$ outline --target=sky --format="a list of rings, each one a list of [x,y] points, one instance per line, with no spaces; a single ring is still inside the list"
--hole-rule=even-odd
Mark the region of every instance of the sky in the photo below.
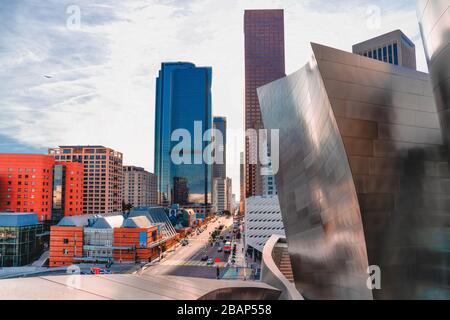
[[[415,0],[143,0],[16,0],[0,0],[0,152],[45,153],[49,147],[74,144],[99,145],[110,147],[124,153],[124,164],[142,166],[153,173],[155,82],[161,62],[174,61],[190,61],[199,66],[211,66],[213,70],[213,115],[227,117],[229,129],[238,130],[243,128],[244,88],[244,52],[243,15],[245,9],[285,9],[286,73],[290,74],[301,68],[311,56],[310,41],[349,51],[354,44],[399,28],[416,43],[418,70],[427,71],[416,15]],[[233,180],[233,191],[239,199],[239,154],[243,149],[243,138],[231,135],[227,152],[227,173]]]

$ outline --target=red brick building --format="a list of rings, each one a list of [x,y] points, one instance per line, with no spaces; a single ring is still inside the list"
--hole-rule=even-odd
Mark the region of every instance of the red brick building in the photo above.
[[[134,217],[126,220],[123,227],[114,229],[114,248],[113,255],[114,261],[121,262],[148,262],[157,257],[162,249],[158,244],[162,239],[160,227],[153,225],[144,217]]]
[[[50,246],[49,267],[69,266],[73,264],[84,262],[94,263],[114,261],[116,263],[130,263],[149,262],[176,243],[176,236],[164,237],[164,224],[152,224],[146,216],[137,216],[126,219],[119,227],[115,227],[107,222],[116,221],[118,216],[83,215],[76,217],[64,217],[57,226],[51,226],[50,239]]]
[[[284,28],[284,10],[246,10],[244,18],[245,50],[245,130],[253,129],[258,130],[263,128],[263,124],[257,92],[257,88],[281,78],[285,76]],[[250,143],[250,139],[247,136],[245,147],[245,198],[262,195],[263,191],[263,182],[259,170],[259,165],[254,163],[254,156],[258,157],[258,151],[255,146]]]
[[[50,242],[49,263],[49,267],[54,267],[69,266],[77,262],[74,259],[83,257],[83,234],[84,226],[51,226]]]
[[[48,155],[30,154],[0,154],[0,211],[13,212],[33,212],[37,214],[40,221],[50,221],[54,224],[58,222],[62,217],[66,216],[81,215],[83,212],[83,192],[84,166],[79,163],[56,163],[53,157]]]
[[[54,160],[51,156],[32,154],[0,154],[0,211],[13,212],[33,212],[37,214],[40,221],[46,221],[51,219],[52,193],[52,179]]]

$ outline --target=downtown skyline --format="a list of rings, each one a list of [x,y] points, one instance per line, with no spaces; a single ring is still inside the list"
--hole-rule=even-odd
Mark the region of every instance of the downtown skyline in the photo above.
[[[124,153],[124,164],[134,164],[153,172],[155,76],[162,61],[191,61],[198,65],[208,65],[213,67],[212,109],[214,116],[226,116],[230,130],[243,128],[244,94],[244,44],[243,21],[245,9],[264,8],[281,8],[285,10],[286,75],[301,67],[310,54],[309,40],[349,51],[352,44],[395,29],[402,29],[416,44],[419,71],[427,71],[415,10],[415,1],[399,1],[394,4],[384,1],[348,1],[340,5],[323,1],[244,1],[215,1],[213,7],[206,1],[140,1],[124,4],[113,1],[105,5],[84,1],[56,3],[43,4],[26,0],[23,5],[1,3],[2,30],[0,64],[4,72],[1,76],[4,84],[0,90],[0,106],[5,116],[0,119],[0,152],[41,153],[51,147],[67,144],[107,145]],[[243,149],[243,139],[236,139],[237,148],[228,150],[227,168],[233,181],[233,190],[239,195],[239,165],[236,160]],[[78,5],[81,11],[80,30],[69,30],[66,26],[68,5]],[[370,25],[370,8],[380,8],[379,28]],[[335,25],[341,26],[337,36]]]

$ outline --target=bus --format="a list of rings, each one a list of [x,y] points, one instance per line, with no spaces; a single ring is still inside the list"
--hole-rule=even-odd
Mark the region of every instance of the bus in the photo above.
[[[223,250],[224,248],[224,253],[231,253],[231,242],[227,241],[225,244]]]

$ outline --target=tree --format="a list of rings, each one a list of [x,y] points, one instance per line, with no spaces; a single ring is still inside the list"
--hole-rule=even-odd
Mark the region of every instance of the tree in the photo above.
[[[122,211],[125,215],[125,213],[129,213],[132,210],[134,206],[131,204],[126,204],[124,200],[122,200]]]

